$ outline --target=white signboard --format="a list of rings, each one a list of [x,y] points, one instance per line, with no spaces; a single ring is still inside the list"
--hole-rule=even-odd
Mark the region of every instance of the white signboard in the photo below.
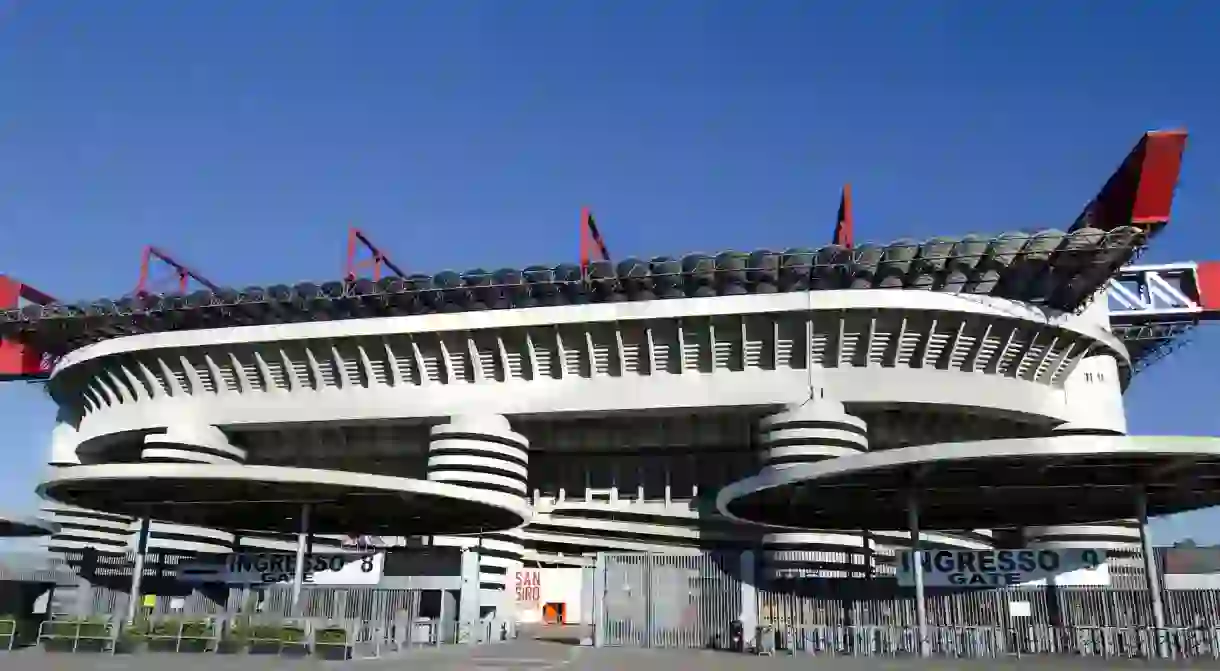
[[[178,579],[183,582],[252,585],[291,584],[295,574],[295,553],[244,553],[230,555],[210,563],[183,563],[178,566]],[[303,578],[305,584],[332,586],[374,586],[380,581],[384,567],[384,553],[352,554],[311,555],[307,557]]]
[[[1108,585],[1110,581],[1105,551],[1093,549],[1014,549],[1010,550],[921,550],[924,585],[930,587],[975,587],[979,588],[1045,584],[1049,581],[1057,585]],[[911,565],[912,551],[898,552],[899,563],[897,575],[900,586],[914,586],[914,575]]]

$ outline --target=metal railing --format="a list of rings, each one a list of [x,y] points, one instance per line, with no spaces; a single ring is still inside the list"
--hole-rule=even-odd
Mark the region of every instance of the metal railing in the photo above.
[[[931,654],[939,657],[962,658],[995,658],[1037,656],[1099,657],[1113,659],[1203,659],[1220,660],[1220,629],[1212,628],[1090,627],[1016,626],[1010,628],[975,626],[937,626],[928,628],[928,641]],[[865,626],[802,626],[773,631],[774,643],[759,641],[758,649],[772,649],[781,653],[865,657],[902,657],[918,655],[918,630],[912,627]]]
[[[240,654],[279,656],[316,656],[331,659],[353,659],[376,658],[409,649],[442,644],[439,623],[432,621],[399,621],[388,623],[366,620],[328,620],[292,619],[252,622],[247,617],[196,620],[152,619],[125,625],[113,618],[57,618],[43,622],[38,629],[37,641],[46,651],[69,653],[85,652],[138,654],[145,651],[185,653]],[[6,630],[2,627],[8,620],[0,620],[0,633]]]
[[[139,621],[132,627],[124,628],[123,632],[135,640],[142,640],[150,650],[169,652],[177,652],[192,651],[196,652],[215,651],[219,648],[222,630],[217,621],[167,620],[169,621]]]
[[[67,619],[53,618],[40,623],[38,631],[37,642],[49,650],[75,653],[84,650],[95,652],[114,652],[119,630],[115,622],[108,619],[87,619],[77,618]]]
[[[18,621],[14,619],[9,619],[0,619],[0,650],[12,650],[16,645],[18,626]]]

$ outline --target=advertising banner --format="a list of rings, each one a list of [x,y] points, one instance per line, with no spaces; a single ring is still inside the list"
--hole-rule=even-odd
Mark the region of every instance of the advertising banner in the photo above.
[[[180,564],[178,568],[179,581],[195,583],[222,583],[234,585],[258,585],[291,584],[295,574],[295,553],[243,553],[218,557],[209,562],[192,562]],[[315,554],[306,557],[304,583],[310,585],[337,586],[374,586],[380,581],[384,568],[384,552],[364,554]]]
[[[982,588],[1045,584],[1049,581],[1061,586],[1108,585],[1110,581],[1105,551],[1094,549],[1012,549],[1008,550],[921,550],[924,584],[928,587],[973,587]],[[897,578],[901,586],[914,586],[914,573],[911,565],[912,551],[898,552]]]

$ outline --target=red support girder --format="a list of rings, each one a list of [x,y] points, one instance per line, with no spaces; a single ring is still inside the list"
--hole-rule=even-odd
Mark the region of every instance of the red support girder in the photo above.
[[[1200,307],[1209,314],[1220,315],[1220,262],[1209,261],[1197,263],[1195,285],[1194,289],[1197,293],[1197,300]]]
[[[845,184],[842,190],[832,243],[849,249],[853,247],[854,241],[854,227],[852,215],[851,190],[850,184]]]
[[[9,340],[0,340],[0,381],[43,378],[48,375],[53,364],[52,359],[28,344]],[[56,302],[54,298],[14,278],[0,275],[0,310],[8,310],[20,308],[23,300],[33,304],[44,305]]]
[[[350,226],[347,244],[347,253],[344,272],[344,279],[349,282],[354,281],[362,270],[371,269],[374,280],[380,280],[382,275],[382,267],[386,268],[393,272],[397,277],[406,278],[406,273],[389,258],[387,254],[375,244],[359,229]],[[359,259],[360,252],[362,248],[370,254],[369,258]]]
[[[592,258],[592,254],[595,250],[602,261],[610,261],[611,259],[608,249],[598,228],[592,212],[590,208],[584,206],[581,213],[579,250],[582,275],[587,275],[587,270]]]
[[[212,291],[219,291],[221,287],[211,282],[189,267],[181,263],[169,254],[155,246],[150,245],[145,247],[142,254],[139,281],[133,293],[137,296],[144,296],[154,292],[155,288],[151,286],[151,274],[153,263],[158,260],[163,264],[170,267],[177,279],[177,289],[179,293],[186,293],[191,280]]]
[[[1187,134],[1185,130],[1150,131],[1144,135],[1115,172],[1077,218],[1070,230],[1091,227],[1107,231],[1123,226],[1140,226],[1150,235],[1155,234],[1168,223],[1175,190],[1178,182],[1182,157],[1186,144]]]

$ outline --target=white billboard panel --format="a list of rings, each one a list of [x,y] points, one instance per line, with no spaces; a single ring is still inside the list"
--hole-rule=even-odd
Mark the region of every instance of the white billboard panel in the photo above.
[[[295,573],[295,554],[270,552],[232,554],[211,562],[194,562],[179,564],[178,577],[182,582],[254,585],[291,584]],[[372,586],[378,584],[383,574],[385,556],[383,552],[364,554],[316,554],[306,557],[304,584],[328,586]]]
[[[1105,551],[1094,549],[1037,549],[982,550],[921,550],[924,584],[929,587],[974,587],[978,588],[1045,585],[1049,582],[1063,586],[1096,585],[1109,585],[1110,580]],[[898,552],[897,578],[901,586],[914,586],[914,575],[911,565],[912,551]]]

